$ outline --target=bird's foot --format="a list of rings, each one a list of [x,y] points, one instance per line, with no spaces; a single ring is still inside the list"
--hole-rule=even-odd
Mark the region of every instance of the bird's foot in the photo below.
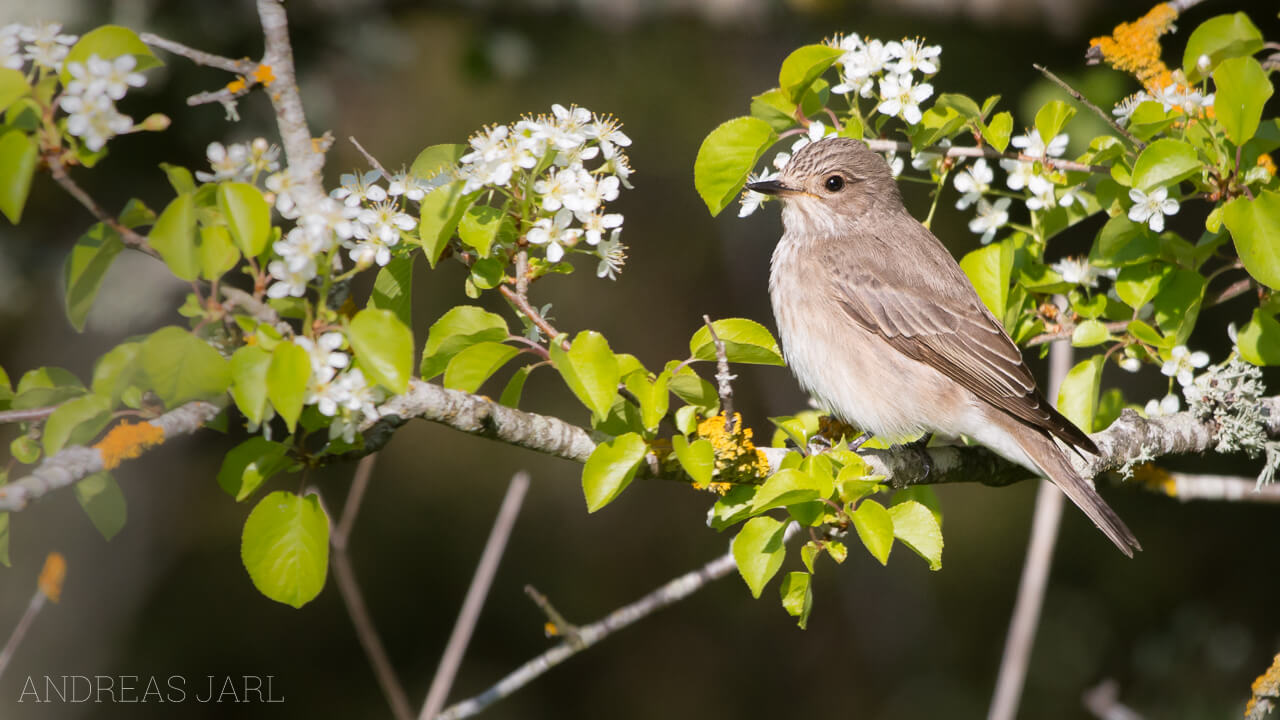
[[[927,479],[933,470],[933,460],[928,450],[928,446],[933,437],[933,433],[927,433],[920,438],[902,446],[904,448],[914,452],[920,457],[924,470],[920,480]]]

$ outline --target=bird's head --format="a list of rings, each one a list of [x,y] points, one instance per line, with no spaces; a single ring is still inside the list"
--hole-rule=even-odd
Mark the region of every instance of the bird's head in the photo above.
[[[790,228],[793,219],[817,229],[822,225],[859,219],[872,207],[902,208],[901,194],[884,157],[869,149],[865,143],[849,138],[833,137],[812,142],[796,152],[776,179],[748,184],[748,189],[769,195],[775,195],[785,201],[784,219]]]

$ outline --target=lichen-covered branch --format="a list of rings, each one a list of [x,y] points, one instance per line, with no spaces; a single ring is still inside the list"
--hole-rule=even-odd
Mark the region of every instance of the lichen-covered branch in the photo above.
[[[1252,694],[1245,711],[1245,720],[1262,720],[1270,715],[1280,701],[1280,654],[1277,654],[1272,665],[1261,675],[1254,682],[1252,686]]]
[[[193,433],[218,414],[220,408],[208,402],[190,402],[147,422],[119,425],[111,431],[97,444],[91,447],[75,446],[65,448],[41,462],[30,475],[0,487],[0,512],[22,510],[31,502],[55,490],[69,486],[94,473],[114,468],[123,460],[137,457],[148,448],[170,438]]]

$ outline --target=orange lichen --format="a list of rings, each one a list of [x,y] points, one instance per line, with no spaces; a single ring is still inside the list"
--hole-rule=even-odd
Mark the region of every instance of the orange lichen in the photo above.
[[[237,78],[229,83],[225,86],[226,90],[234,94],[238,94],[245,91],[248,86],[246,79],[238,76]]]
[[[1257,158],[1256,165],[1265,168],[1271,176],[1275,176],[1277,171],[1276,165],[1272,157],[1267,153],[1263,153]]]
[[[1177,482],[1169,472],[1152,463],[1145,463],[1133,469],[1133,479],[1145,485],[1151,490],[1163,493],[1170,497],[1177,497]]]
[[[1160,36],[1170,31],[1178,14],[1177,10],[1167,3],[1162,3],[1155,6],[1143,17],[1131,23],[1122,23],[1115,28],[1111,36],[1093,38],[1090,42],[1090,52],[1100,53],[1102,59],[1118,70],[1134,74],[1151,94],[1162,91],[1174,82],[1173,75],[1161,59]]]
[[[164,442],[164,430],[152,424],[144,423],[121,424],[112,429],[101,441],[94,446],[102,454],[105,471],[113,469],[125,460],[139,457],[146,449]]]
[[[769,467],[767,456],[752,443],[753,431],[743,425],[740,415],[735,413],[732,434],[726,430],[726,415],[720,414],[703,420],[697,427],[697,434],[711,443],[715,452],[715,474],[722,482],[712,483],[711,490],[722,493],[728,489],[715,487],[735,481],[756,481],[768,475]]]
[[[66,562],[64,557],[61,553],[54,551],[48,555],[38,579],[38,589],[54,603],[59,602],[62,588],[66,573]]]
[[[254,81],[265,86],[270,86],[275,79],[275,77],[271,66],[266,64],[259,64],[255,69],[251,76]]]
[[[1256,705],[1261,701],[1273,702],[1280,697],[1280,654],[1277,654],[1272,665],[1263,674],[1256,678],[1252,685],[1252,696],[1245,710],[1245,717],[1253,717]]]

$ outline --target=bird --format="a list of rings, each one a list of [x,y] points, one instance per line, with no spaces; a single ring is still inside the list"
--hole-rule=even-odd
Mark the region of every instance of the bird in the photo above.
[[[747,183],[748,190],[781,198],[784,231],[772,254],[768,287],[785,360],[802,388],[837,418],[889,443],[901,443],[928,433],[944,437],[966,436],[1059,487],[1127,557],[1142,548],[1136,537],[1071,463],[1066,450],[1097,455],[1096,443],[1045,400],[1019,350],[941,241],[908,212],[886,160],[858,139],[831,137],[809,143],[795,152],[775,178]]]

